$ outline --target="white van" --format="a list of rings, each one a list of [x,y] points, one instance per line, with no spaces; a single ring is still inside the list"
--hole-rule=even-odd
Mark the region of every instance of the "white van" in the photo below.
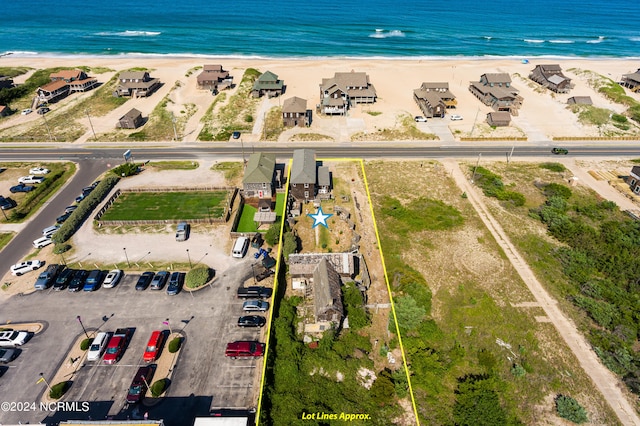
[[[233,247],[232,254],[233,257],[239,258],[243,258],[245,255],[247,251],[249,243],[249,238],[247,237],[239,237],[236,241]]]
[[[109,339],[109,333],[105,332],[101,332],[96,335],[89,349],[87,356],[87,361],[95,361],[99,360],[103,353],[106,347],[107,343]]]

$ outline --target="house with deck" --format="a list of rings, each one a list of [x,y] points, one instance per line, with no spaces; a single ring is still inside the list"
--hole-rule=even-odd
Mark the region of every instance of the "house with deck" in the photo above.
[[[336,72],[333,78],[323,79],[320,85],[320,108],[323,113],[329,115],[344,115],[351,106],[357,104],[368,104],[375,103],[377,98],[376,88],[371,84],[369,77],[366,73],[353,71],[349,72]]]
[[[629,176],[627,178],[627,183],[634,194],[636,194],[640,195],[640,166],[633,166]]]
[[[479,81],[470,83],[469,89],[473,95],[477,97],[482,103],[492,108],[496,111],[506,111],[513,115],[518,115],[518,110],[522,104],[523,98],[519,95],[519,91],[512,86],[509,74],[505,73],[486,73],[481,76]]]
[[[266,71],[266,72],[260,75],[254,83],[251,93],[251,96],[255,97],[255,98],[264,96],[265,95],[270,98],[282,95],[284,91],[284,84],[283,80],[280,80],[277,75],[270,71]]]
[[[571,83],[571,79],[564,75],[561,68],[558,64],[548,64],[546,65],[537,65],[531,72],[529,76],[531,80],[557,93],[568,93],[573,86]]]
[[[114,95],[118,96],[143,97],[148,97],[160,87],[161,83],[159,79],[151,77],[147,71],[123,71],[118,77],[119,82]]]
[[[69,93],[78,92],[83,92],[90,90],[98,85],[97,78],[88,76],[83,70],[73,69],[75,70],[61,70],[50,75],[51,82],[60,81],[65,81],[69,86]]]
[[[233,77],[229,75],[229,71],[223,69],[222,65],[204,65],[201,73],[197,77],[197,88],[215,91],[231,88],[233,84]]]
[[[258,152],[250,155],[244,174],[243,181],[243,194],[245,198],[271,199],[275,194],[276,160],[275,154]]]
[[[311,110],[307,110],[307,100],[296,96],[285,100],[283,104],[282,113],[283,123],[285,127],[308,127],[311,123]]]
[[[624,74],[620,83],[623,87],[629,88],[632,92],[636,92],[640,91],[640,67],[636,72],[628,74]]]
[[[290,193],[294,200],[301,203],[310,201],[314,199],[316,194],[317,170],[315,154],[315,150],[307,149],[297,149],[293,151],[293,158],[290,176]]]
[[[450,91],[448,82],[423,82],[419,88],[414,90],[414,99],[425,117],[444,117],[447,109],[450,108],[455,108],[457,105],[457,101],[454,95]]]
[[[130,109],[125,115],[121,117],[116,125],[116,128],[129,129],[135,129],[139,127],[144,124],[144,118],[142,117],[142,113],[138,110],[134,108]]]

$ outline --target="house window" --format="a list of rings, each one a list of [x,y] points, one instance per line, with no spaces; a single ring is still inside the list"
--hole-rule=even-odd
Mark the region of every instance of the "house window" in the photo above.
[[[304,188],[309,188],[309,183],[305,183],[304,186]]]
[[[309,191],[304,191],[304,197],[305,199],[309,198]]]
[[[292,186],[295,188],[297,184],[293,183]]]
[[[265,189],[267,188],[267,183],[265,182],[262,183],[262,188]]]
[[[635,185],[636,181],[636,179],[632,179],[630,183],[631,186]]]
[[[637,194],[640,193],[640,185],[639,185],[635,187],[634,192],[635,193]]]

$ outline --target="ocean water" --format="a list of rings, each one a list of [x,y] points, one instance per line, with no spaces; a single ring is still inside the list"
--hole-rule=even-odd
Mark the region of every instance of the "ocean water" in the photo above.
[[[423,1],[417,0],[316,0],[297,2],[286,0],[180,0],[156,0],[152,2],[124,0],[90,1],[84,4],[51,2],[46,0],[3,0],[0,32],[0,53],[64,55],[199,55],[229,57],[266,57],[289,58],[325,57],[390,58],[465,57],[587,57],[640,58],[640,19],[638,15],[638,0],[496,0],[489,2],[474,0]]]

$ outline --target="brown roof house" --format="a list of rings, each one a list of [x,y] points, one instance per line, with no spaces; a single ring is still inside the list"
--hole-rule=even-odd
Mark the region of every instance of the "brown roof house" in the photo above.
[[[469,89],[473,95],[477,97],[483,104],[490,106],[496,111],[506,111],[513,115],[518,115],[518,109],[522,104],[523,98],[519,95],[519,91],[511,86],[511,79],[508,73],[489,73],[481,75],[480,81],[470,83]]]
[[[295,96],[285,100],[282,109],[283,124],[287,127],[308,127],[311,123],[311,110],[307,110],[307,100]]]
[[[269,98],[279,96],[284,92],[284,82],[281,80],[279,80],[277,75],[269,71],[264,72],[266,73],[261,74],[258,78],[254,83],[251,93],[252,97],[260,97],[266,94]]]
[[[197,88],[215,91],[231,88],[233,84],[233,77],[229,75],[229,71],[223,70],[222,65],[204,65],[201,73],[197,77]]]
[[[457,101],[454,96],[449,90],[449,84],[445,82],[423,82],[420,88],[414,90],[414,99],[425,117],[444,117],[447,108],[455,108]]]
[[[627,88],[634,92],[640,91],[640,67],[635,73],[625,74],[622,76],[622,80],[620,83],[622,86]]]
[[[486,119],[487,123],[491,126],[500,127],[504,127],[509,126],[511,118],[511,113],[504,111],[494,111],[487,114],[487,118]]]
[[[340,276],[329,261],[323,257],[317,265],[313,273],[312,290],[310,296],[313,301],[313,322],[305,323],[305,332],[311,333],[316,332],[320,333],[333,328],[337,328],[341,325],[345,314],[342,302],[342,284]]]
[[[588,96],[574,96],[569,98],[568,97],[567,104],[571,105],[575,104],[582,105],[593,105],[592,99]]]
[[[634,193],[640,195],[640,166],[633,166],[629,176],[627,178],[627,182],[633,192]]]
[[[551,64],[547,65],[537,65],[531,72],[529,76],[530,79],[547,88],[557,93],[568,93],[573,86],[571,83],[571,79],[563,75],[561,67],[557,64]]]
[[[41,102],[55,102],[68,96],[69,92],[69,85],[66,81],[62,80],[56,80],[38,88],[37,93],[38,100]]]
[[[120,118],[117,124],[116,123],[116,128],[129,129],[135,129],[139,127],[144,124],[144,120],[141,112],[134,108],[133,108]]]
[[[276,164],[276,158],[275,154],[269,153],[254,153],[250,155],[244,174],[243,181],[243,186],[244,196],[247,198],[257,197],[261,199],[271,199],[275,192],[274,187]]]
[[[290,195],[298,202],[304,202],[309,201],[315,198],[316,193],[317,171],[315,155],[315,151],[308,149],[297,149],[293,151],[293,158],[290,177]]]
[[[114,95],[117,96],[145,97],[149,96],[161,86],[160,79],[150,77],[149,73],[144,71],[124,71],[118,76],[119,84]]]
[[[375,87],[370,83],[369,76],[363,72],[336,72],[333,78],[323,79],[320,85],[320,109],[324,114],[333,115],[337,114],[344,115],[349,108],[353,105],[361,103],[375,103],[377,98]]]
[[[98,80],[94,77],[89,77],[84,71],[75,69],[73,70],[63,70],[50,74],[50,78],[51,82],[37,89],[37,95],[40,102],[54,102],[61,99],[74,92],[84,92],[92,89],[98,85]]]

